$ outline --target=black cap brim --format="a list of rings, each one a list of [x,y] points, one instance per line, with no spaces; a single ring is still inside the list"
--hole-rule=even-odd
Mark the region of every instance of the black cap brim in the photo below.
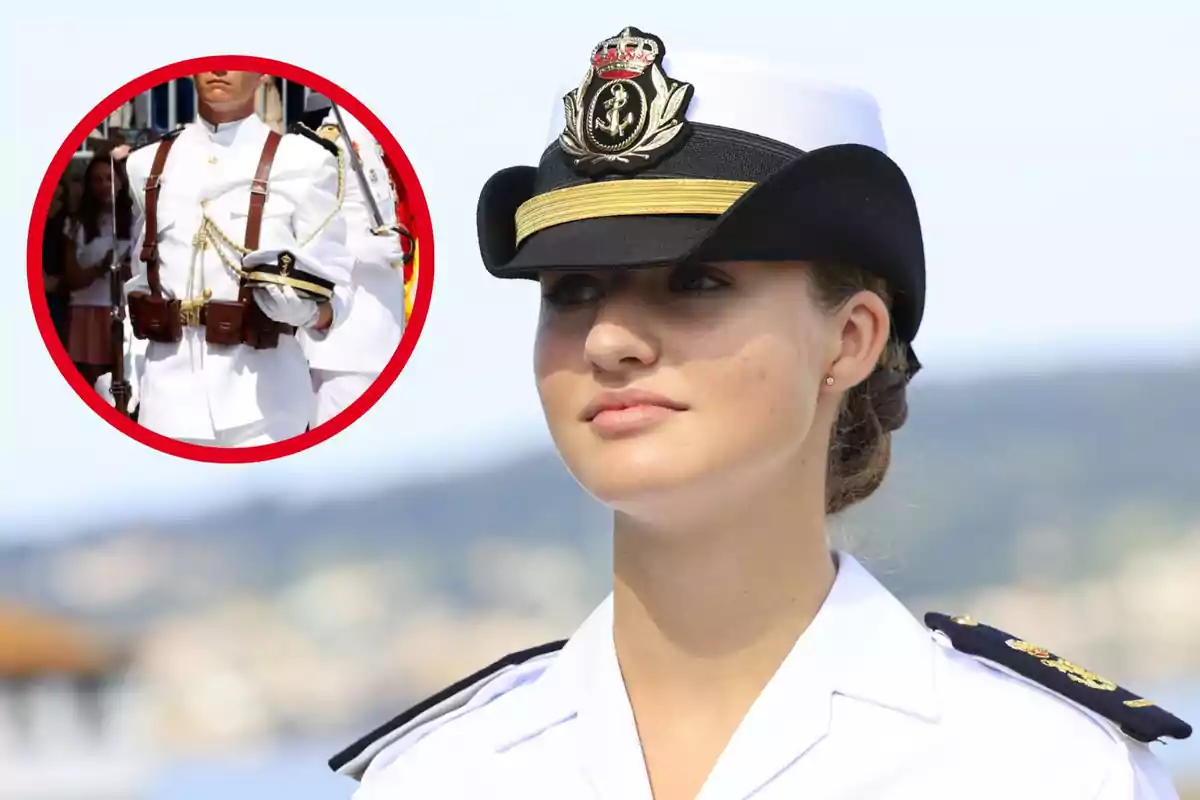
[[[721,216],[654,215],[610,217],[569,222],[538,231],[516,248],[515,215],[518,207],[533,195],[536,168],[513,167],[494,174],[481,193],[477,216],[481,254],[488,272],[500,278],[534,278],[540,271],[651,267],[688,261],[803,260],[851,264],[882,277],[893,291],[893,323],[899,336],[911,342],[921,321],[925,289],[923,248],[919,217],[909,183],[900,168],[882,151],[855,143],[825,147],[799,156],[749,190]]]

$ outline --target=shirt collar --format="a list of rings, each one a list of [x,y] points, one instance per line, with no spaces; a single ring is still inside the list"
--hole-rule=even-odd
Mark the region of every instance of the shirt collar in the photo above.
[[[896,711],[933,720],[938,716],[935,687],[936,645],[929,630],[856,559],[844,552],[837,552],[838,576],[825,602],[782,666],[776,677],[786,679],[813,671],[825,673],[834,692]]]
[[[248,116],[231,122],[213,123],[199,115],[195,117],[199,129],[209,141],[219,145],[226,146],[231,145],[240,136],[255,130],[264,124],[255,113]]]
[[[754,781],[756,773],[768,778],[827,734],[835,694],[932,721],[940,715],[935,688],[936,642],[914,616],[851,555],[837,552],[838,570],[833,586],[809,627],[804,631],[739,728],[752,730],[751,736],[735,736],[721,761],[739,765],[737,771],[717,767],[709,781]],[[576,716],[602,718],[609,729],[624,727],[636,748],[636,735],[613,644],[613,600],[610,594],[584,623],[532,687],[536,703],[496,744],[502,751]],[[779,733],[768,738],[753,734],[764,729]],[[747,771],[748,759],[757,766]]]

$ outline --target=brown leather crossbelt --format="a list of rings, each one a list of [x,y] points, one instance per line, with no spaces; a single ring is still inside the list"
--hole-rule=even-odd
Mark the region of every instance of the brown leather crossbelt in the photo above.
[[[162,175],[168,154],[177,135],[163,138],[158,144],[151,170],[145,184],[145,232],[140,258],[146,265],[150,292],[132,292],[127,300],[134,336],[156,342],[174,343],[182,339],[184,327],[204,326],[206,341],[212,344],[229,345],[245,344],[256,349],[276,348],[281,334],[287,336],[294,334],[296,328],[272,320],[264,314],[252,297],[252,289],[243,278],[240,282],[238,299],[234,301],[190,300],[167,299],[162,295],[158,249],[157,207]],[[258,249],[270,172],[282,135],[271,130],[264,145],[251,187],[244,245],[249,252]]]

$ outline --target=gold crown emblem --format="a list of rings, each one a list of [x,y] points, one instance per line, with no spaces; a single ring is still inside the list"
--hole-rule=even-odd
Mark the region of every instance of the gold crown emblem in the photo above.
[[[633,34],[632,29],[627,26],[621,33],[602,42],[594,48],[591,59],[592,65],[596,73],[601,79],[622,78],[633,78],[639,76],[655,62],[661,52],[658,43],[650,38]]]

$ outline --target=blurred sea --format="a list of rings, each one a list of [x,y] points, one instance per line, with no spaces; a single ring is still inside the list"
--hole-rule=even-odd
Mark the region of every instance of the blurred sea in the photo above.
[[[281,797],[290,800],[349,800],[357,784],[347,778],[335,775],[326,767],[325,760],[355,737],[329,744],[301,744],[279,749],[271,753],[235,760],[223,759],[180,761],[165,765],[158,784],[146,800],[274,800]],[[1189,740],[1154,746],[1154,750],[1178,781],[1185,779],[1191,784],[1200,783],[1200,679],[1191,685],[1171,687],[1155,692],[1146,691],[1146,696],[1192,724],[1199,731]]]

